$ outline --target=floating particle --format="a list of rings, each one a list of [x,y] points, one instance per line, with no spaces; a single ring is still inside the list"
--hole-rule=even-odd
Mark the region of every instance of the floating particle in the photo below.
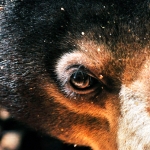
[[[21,141],[21,134],[20,134],[17,132],[6,132],[3,137],[1,141],[1,147],[7,147],[7,149],[12,149],[10,150],[14,149],[18,149],[18,148],[20,144],[19,144]]]
[[[3,68],[4,70],[4,66],[0,66],[1,71]]]
[[[143,66],[146,68],[148,68],[148,65],[146,64]]]
[[[101,75],[100,74],[99,79],[103,79],[103,75]]]
[[[104,29],[106,27],[102,26],[100,27]]]
[[[4,9],[5,8],[0,6],[0,11]]]
[[[83,32],[80,33],[83,35],[85,35],[85,33]]]

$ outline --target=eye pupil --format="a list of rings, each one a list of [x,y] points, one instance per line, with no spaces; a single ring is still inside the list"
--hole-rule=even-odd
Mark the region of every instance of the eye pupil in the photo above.
[[[91,81],[92,81],[90,76],[87,74],[81,71],[77,71],[71,75],[70,80],[71,84],[77,88],[80,88],[81,89],[89,87],[91,85]]]

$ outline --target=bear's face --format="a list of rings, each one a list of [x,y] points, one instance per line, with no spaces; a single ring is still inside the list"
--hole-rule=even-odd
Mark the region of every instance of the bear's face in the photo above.
[[[3,48],[1,53],[2,65],[6,64],[2,69],[2,83],[1,100],[0,104],[10,112],[12,116],[30,125],[36,129],[41,130],[62,140],[68,143],[74,143],[80,145],[90,146],[94,150],[106,149],[110,150],[143,149],[150,149],[150,144],[149,131],[150,125],[150,106],[149,102],[150,98],[150,43],[149,39],[150,23],[149,17],[150,11],[150,5],[149,1],[140,2],[112,1],[107,2],[99,1],[95,2],[69,1],[60,1],[56,3],[55,1],[31,2],[25,0],[21,2],[14,2],[6,7],[3,17],[4,22],[2,26],[4,31],[2,40]]]

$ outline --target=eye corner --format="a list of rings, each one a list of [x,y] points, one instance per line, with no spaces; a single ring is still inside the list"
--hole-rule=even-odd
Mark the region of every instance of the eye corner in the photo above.
[[[66,67],[66,69],[64,69],[64,73],[62,73],[61,78],[59,75],[59,80],[58,78],[61,88],[62,92],[68,96],[72,98],[73,97],[78,95],[79,96],[90,95],[88,94],[97,93],[95,92],[103,90],[103,86],[101,82],[96,78],[88,68],[83,65],[79,64],[74,64]],[[101,90],[98,90],[99,89]]]

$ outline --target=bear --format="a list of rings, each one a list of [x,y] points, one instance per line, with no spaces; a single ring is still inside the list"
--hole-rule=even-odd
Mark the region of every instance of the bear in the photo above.
[[[60,140],[65,143],[89,147],[93,150],[144,150],[150,149],[150,102],[149,104],[150,97],[149,93],[150,89],[150,0],[136,1],[132,0],[128,1],[124,0],[96,0],[92,1],[88,0],[41,0],[5,0],[1,9],[1,37],[0,64],[0,101],[1,115],[5,112],[9,114],[7,119],[1,119],[3,123],[10,118],[14,119],[33,128],[35,131],[45,133]]]

